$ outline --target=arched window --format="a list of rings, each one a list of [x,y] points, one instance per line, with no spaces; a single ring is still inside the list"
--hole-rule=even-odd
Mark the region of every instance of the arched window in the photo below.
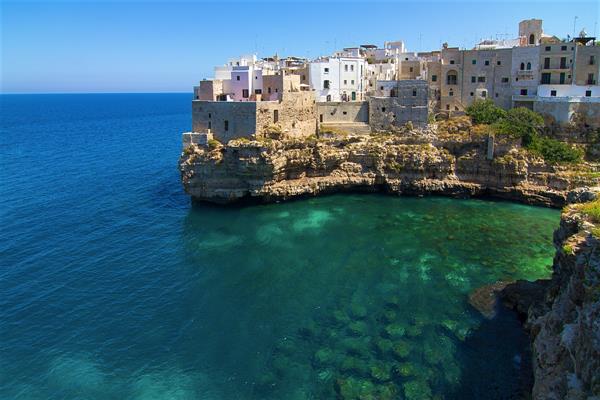
[[[531,34],[529,37],[529,44],[535,44],[535,38],[534,34]]]
[[[524,70],[525,69],[525,65],[526,64],[522,63],[520,65],[520,70]]]
[[[454,70],[449,70],[447,74],[447,84],[450,85],[456,85],[457,83],[457,72]]]
[[[531,62],[528,62],[527,65],[527,70],[531,70]]]

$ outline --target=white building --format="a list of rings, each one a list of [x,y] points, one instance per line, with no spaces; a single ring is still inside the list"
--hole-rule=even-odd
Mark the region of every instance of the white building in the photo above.
[[[367,61],[361,57],[327,57],[317,59],[310,62],[309,76],[310,82],[310,87],[314,90],[317,101],[361,101],[365,99]]]

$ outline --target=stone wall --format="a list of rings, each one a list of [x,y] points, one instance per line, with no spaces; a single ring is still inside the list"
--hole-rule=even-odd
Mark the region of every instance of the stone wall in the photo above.
[[[533,109],[539,113],[546,117],[550,117],[555,121],[562,124],[570,123],[574,113],[579,113],[588,125],[595,128],[600,127],[600,102],[588,101],[561,101],[557,99],[540,100],[538,97],[538,100],[534,102]]]
[[[257,123],[257,102],[234,102],[202,101],[196,100],[192,102],[192,130],[195,132],[203,132],[210,128],[213,134],[215,139],[223,143],[227,143],[231,139],[243,137],[252,138],[256,131]]]
[[[397,90],[398,97],[371,97],[369,100],[369,123],[374,131],[381,130],[386,130],[393,126],[400,126],[410,121],[416,126],[422,126],[427,124],[428,118],[428,97],[429,91],[427,81],[421,80],[409,80],[407,81],[398,81]]]
[[[270,128],[274,125],[278,126],[286,137],[307,137],[316,133],[317,118],[316,105],[312,92],[304,91],[298,92],[284,92],[282,95],[282,100],[278,102],[256,102],[256,136],[264,136]]]
[[[362,102],[317,102],[317,113],[320,123],[352,123],[357,122],[364,123],[368,123],[369,119],[369,109],[367,100]]]

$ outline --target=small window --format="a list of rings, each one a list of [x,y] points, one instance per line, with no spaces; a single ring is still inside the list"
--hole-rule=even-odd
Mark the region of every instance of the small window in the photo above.
[[[343,111],[343,115],[347,115],[347,111]]]
[[[324,89],[329,89],[330,87],[329,80],[324,80],[324,81],[323,85]]]
[[[347,80],[345,80],[343,82],[345,86],[347,84]]]
[[[554,97],[556,97],[557,93],[557,91],[555,90],[551,90],[551,91],[550,95]]]
[[[436,82],[437,80],[437,75],[432,75],[431,80],[433,81],[431,82]]]
[[[472,62],[473,65],[477,64],[476,63],[476,59],[473,59]]]
[[[592,93],[592,91],[590,90],[586,90],[585,92],[585,96],[587,97],[591,97]]]
[[[208,121],[208,129],[211,129],[212,126],[211,121]]]
[[[503,83],[507,83],[509,82],[509,78],[507,77],[502,77],[501,82]]]
[[[255,89],[255,94],[262,94],[262,89]]]
[[[259,77],[255,76],[255,80],[259,79],[257,78]]]
[[[481,92],[481,97],[486,98],[487,96],[487,90],[486,92],[485,90]]]
[[[351,84],[354,85],[355,81],[353,80],[351,80]]]
[[[324,68],[324,73],[329,73],[329,68]]]
[[[274,110],[273,113],[273,119],[274,123],[277,123],[279,120],[279,114],[278,110]]]
[[[347,73],[348,69],[348,67],[347,63],[344,67],[344,68]]]
[[[278,93],[278,88],[275,88],[275,93]]]
[[[208,113],[208,118],[211,119],[211,113]]]
[[[459,109],[456,105],[454,108],[455,111],[459,111]]]
[[[228,120],[224,120],[224,130],[227,131],[229,130],[229,124]]]
[[[474,96],[474,92],[470,92],[470,95],[471,97]]]
[[[450,110],[450,106],[448,103],[446,106],[446,110]]]
[[[243,89],[242,92],[242,97],[244,98],[248,98],[249,96],[249,90],[247,89]]]
[[[476,83],[476,77],[474,76],[471,77],[471,82],[474,83]]]
[[[272,90],[271,87],[268,87],[268,94],[271,94]]]
[[[385,112],[386,110],[386,108],[384,107],[382,107],[382,112]]]
[[[489,60],[485,60],[485,65],[488,66],[490,65],[490,61]]]
[[[593,55],[591,55],[589,61],[589,65],[594,65],[595,63],[595,56]]]
[[[501,61],[499,59],[497,62],[498,67],[499,66],[501,65]]]
[[[478,77],[478,82],[486,82],[486,78],[485,76],[482,76]]]
[[[351,71],[354,71],[354,65],[351,65]]]
[[[417,91],[413,89],[412,94],[413,97],[417,96]]]
[[[531,70],[531,62],[528,62],[527,65],[527,70]]]
[[[236,80],[239,81],[240,81],[240,76],[238,75],[236,75]]]
[[[546,46],[545,49],[545,51],[551,51],[551,46]]]
[[[413,67],[410,67],[409,70],[409,72],[413,72]]]
[[[384,90],[384,87],[382,86],[381,85],[380,90]]]
[[[561,51],[566,51],[567,50],[567,46],[561,46]]]
[[[453,92],[451,89],[449,92],[449,96],[453,97],[451,96],[453,96]]]
[[[455,60],[450,60],[450,64],[455,64]]]
[[[528,90],[526,89],[521,89],[520,91],[520,95],[525,96],[528,94]]]
[[[498,98],[499,96],[499,94],[497,93],[495,93],[495,97]]]
[[[525,68],[525,64],[522,62],[520,65],[520,70],[524,70]]]
[[[306,78],[305,75],[301,75],[301,80],[304,81],[305,81]]]

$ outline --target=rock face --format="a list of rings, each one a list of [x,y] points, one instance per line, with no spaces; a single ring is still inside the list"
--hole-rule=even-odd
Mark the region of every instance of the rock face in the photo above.
[[[458,135],[441,136],[428,134],[360,136],[338,139],[318,139],[277,141],[271,140],[258,141],[232,140],[226,146],[218,145],[212,147],[193,145],[185,149],[180,161],[180,170],[185,191],[195,200],[223,203],[231,203],[241,200],[253,200],[266,202],[339,191],[383,191],[398,194],[416,195],[435,194],[460,197],[487,196],[506,198],[523,202],[557,207],[566,204],[570,190],[582,185],[560,168],[548,166],[543,161],[530,157],[514,143],[495,143],[495,158],[487,160],[487,137],[466,137]]]
[[[557,250],[553,266],[554,272],[543,300],[532,305],[529,309],[527,324],[530,328],[533,340],[534,368],[535,382],[533,392],[533,399],[600,399],[600,240],[590,233],[595,227],[585,220],[574,205],[569,207],[563,214],[559,228],[554,235],[554,240]]]

